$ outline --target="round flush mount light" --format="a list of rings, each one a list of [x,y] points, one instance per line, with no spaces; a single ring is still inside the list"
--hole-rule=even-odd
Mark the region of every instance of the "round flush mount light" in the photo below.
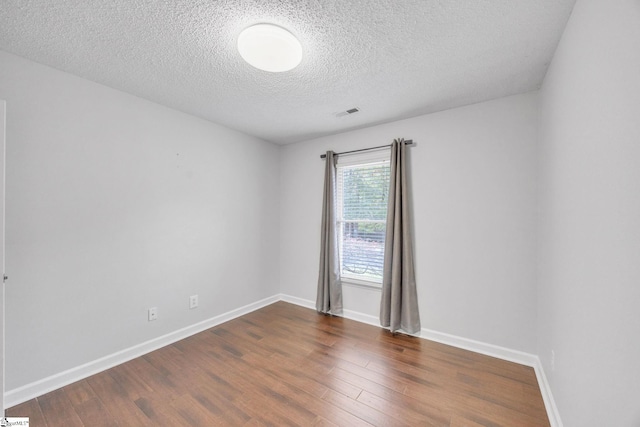
[[[296,37],[284,28],[270,24],[258,24],[247,28],[240,33],[238,40],[238,49],[240,54],[244,60],[254,67],[265,71],[274,72],[281,72],[288,71],[294,68],[301,62],[302,56],[302,46]]]

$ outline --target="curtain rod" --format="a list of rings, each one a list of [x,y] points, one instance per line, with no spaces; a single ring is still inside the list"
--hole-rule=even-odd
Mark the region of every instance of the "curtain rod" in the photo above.
[[[359,152],[368,151],[382,148],[391,147],[392,144],[387,144],[389,145],[385,145],[367,148],[355,150],[347,151],[339,153],[335,153],[335,155],[339,155],[348,154]],[[411,140],[405,140],[404,143],[409,146],[413,145],[413,141]],[[326,154],[321,154],[319,158],[324,159],[326,158]]]

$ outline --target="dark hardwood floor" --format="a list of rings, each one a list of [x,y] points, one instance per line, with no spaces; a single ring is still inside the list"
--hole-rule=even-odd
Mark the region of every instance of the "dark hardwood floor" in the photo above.
[[[392,334],[379,328],[341,318],[319,315],[314,311],[283,302],[279,302],[7,410],[7,416],[29,416],[31,427],[48,426],[246,426],[468,426],[549,426],[541,394],[532,368],[421,339]]]

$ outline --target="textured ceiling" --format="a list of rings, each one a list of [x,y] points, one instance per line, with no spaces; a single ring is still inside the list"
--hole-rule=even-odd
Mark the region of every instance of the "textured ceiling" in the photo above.
[[[287,143],[539,89],[575,0],[217,0],[0,0],[0,49],[277,143]],[[264,21],[285,27],[299,38],[304,49],[302,65],[286,73],[270,73],[254,69],[242,60],[235,46],[238,33],[248,26]],[[361,112],[339,118],[334,114],[357,106]]]

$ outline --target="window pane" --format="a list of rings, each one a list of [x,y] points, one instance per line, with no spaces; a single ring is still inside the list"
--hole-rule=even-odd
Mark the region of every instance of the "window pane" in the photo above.
[[[385,230],[389,184],[390,167],[388,161],[377,160],[367,163],[338,166],[338,225],[340,232],[340,251],[341,271],[342,277],[353,278],[378,283],[382,282]]]
[[[346,222],[342,224],[342,249],[341,253],[342,263],[342,274],[348,276],[353,275],[363,276],[362,279],[381,282],[382,276],[384,251],[385,223],[357,222]]]
[[[346,167],[342,169],[341,178],[343,196],[342,200],[343,204],[342,219],[347,220],[385,220],[386,216],[388,195],[389,177],[389,167],[388,163],[378,163],[376,164],[366,165],[354,167]]]

